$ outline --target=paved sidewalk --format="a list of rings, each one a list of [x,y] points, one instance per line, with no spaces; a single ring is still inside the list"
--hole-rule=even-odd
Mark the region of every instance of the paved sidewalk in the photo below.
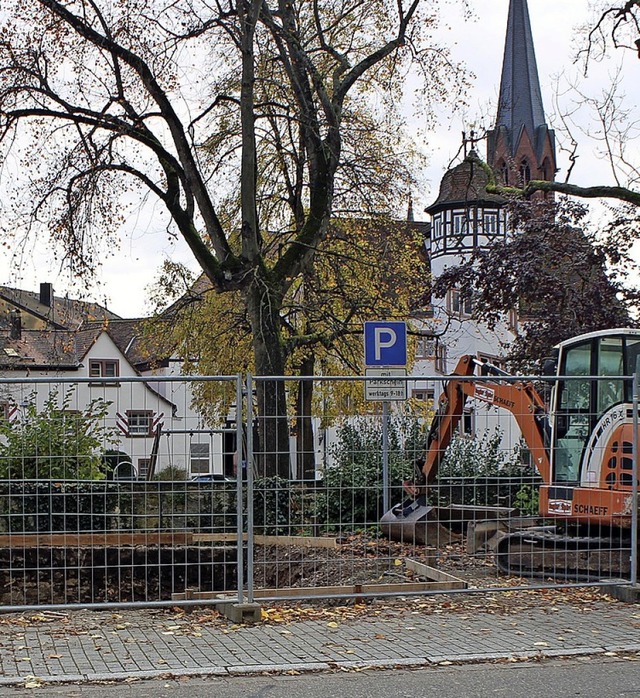
[[[413,600],[375,607],[359,615],[345,613],[342,621],[339,611],[322,619],[235,626],[207,609],[197,608],[185,613],[166,610],[133,610],[111,611],[72,610],[67,613],[36,612],[0,617],[0,685],[12,684],[37,685],[41,682],[83,682],[188,675],[226,675],[279,671],[308,671],[368,667],[421,666],[444,663],[488,661],[614,653],[640,658],[640,606],[601,598],[579,604],[550,602],[542,597],[532,603],[509,609],[484,599],[466,600],[457,596],[455,603],[439,600],[433,607]]]

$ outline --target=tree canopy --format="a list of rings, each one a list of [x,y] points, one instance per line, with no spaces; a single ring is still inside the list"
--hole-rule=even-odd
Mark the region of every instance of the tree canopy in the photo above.
[[[170,213],[170,233],[182,235],[214,290],[239,294],[251,331],[253,361],[258,376],[283,376],[287,359],[282,328],[283,300],[314,260],[317,249],[331,233],[331,215],[385,211],[411,180],[411,148],[403,138],[399,108],[408,71],[420,78],[426,117],[431,103],[459,96],[461,72],[429,35],[437,20],[437,2],[411,0],[359,2],[288,0],[243,0],[212,4],[199,0],[6,0],[0,20],[0,141],[4,158],[11,149],[30,178],[30,186],[3,201],[2,219],[5,230],[46,230],[62,244],[78,273],[91,272],[101,245],[122,221],[122,191],[139,199],[152,194]],[[265,474],[288,474],[288,440],[284,388],[279,382],[258,383],[261,438],[266,451]]]
[[[624,235],[616,240],[588,232],[585,220],[587,209],[581,203],[565,199],[556,201],[538,199],[529,201],[516,198],[508,205],[510,233],[507,239],[476,251],[462,265],[446,270],[434,284],[434,292],[442,297],[448,288],[455,287],[465,296],[473,298],[473,316],[493,327],[508,311],[516,310],[520,321],[516,341],[505,350],[513,369],[526,372],[539,369],[539,360],[549,355],[553,346],[561,341],[585,332],[633,324],[629,311],[637,306],[640,296],[637,280],[633,278],[637,265],[630,259],[632,238]]]

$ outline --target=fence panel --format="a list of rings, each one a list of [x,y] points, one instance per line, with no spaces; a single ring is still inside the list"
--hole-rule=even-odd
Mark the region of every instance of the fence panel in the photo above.
[[[238,505],[242,492],[234,474],[238,437],[242,438],[242,424],[235,424],[236,405],[243,389],[239,377],[182,378],[156,377],[149,379],[118,376],[112,380],[77,381],[44,379],[0,380],[6,418],[0,425],[0,607],[7,609],[30,605],[41,606],[144,603],[167,604],[194,591],[212,593],[238,590],[242,585],[242,553],[238,554],[238,518],[246,504]],[[209,413],[195,410],[196,400],[211,402]],[[217,405],[227,406],[220,418]]]
[[[0,424],[0,607],[6,610],[27,606],[207,603],[224,591],[230,600],[400,595],[539,587],[556,584],[602,584],[611,577],[634,583],[637,570],[637,440],[637,401],[610,400],[596,415],[586,409],[534,415],[526,403],[502,409],[487,399],[496,378],[465,378],[464,392],[471,396],[460,412],[446,448],[436,448],[429,427],[447,417],[437,402],[447,380],[441,377],[393,377],[391,388],[407,398],[380,403],[365,377],[261,378],[245,377],[117,378],[117,382],[32,379],[0,382],[6,417]],[[535,420],[553,456],[547,473],[522,437],[521,426]],[[260,381],[277,380],[289,406],[287,413],[273,415],[259,403]],[[426,484],[420,480],[429,439],[434,469]],[[607,378],[593,378],[592,397],[605,396]],[[278,421],[278,443],[265,436],[266,420]],[[521,385],[528,378],[499,378],[502,383]]]
[[[390,402],[385,410],[379,400],[364,401],[366,378],[317,378],[304,380],[312,412],[287,414],[292,482],[273,476],[274,457],[258,439],[251,455],[258,478],[251,484],[254,523],[248,591],[251,599],[426,593],[475,589],[531,588],[554,584],[606,584],[613,579],[629,582],[636,552],[631,545],[633,488],[631,451],[637,435],[630,427],[635,407],[623,400],[610,400],[598,413],[569,411],[555,416],[535,411],[529,402],[503,404],[487,399],[497,380],[518,390],[529,378],[466,377],[464,392],[470,396],[453,426],[449,446],[437,454],[427,487],[414,474],[424,463],[429,424],[447,418],[446,410],[436,417],[438,397],[447,378],[406,377],[406,400]],[[550,462],[535,464],[537,455],[522,433],[536,423]],[[601,404],[610,379],[592,376],[592,393]],[[286,393],[292,397],[301,388],[292,378],[281,378]],[[408,497],[402,481],[418,482],[417,497]],[[623,430],[620,443],[609,438],[617,424]],[[543,396],[549,386],[541,382],[536,387]],[[391,503],[392,515],[385,511],[385,499]],[[552,448],[552,422],[556,441]]]

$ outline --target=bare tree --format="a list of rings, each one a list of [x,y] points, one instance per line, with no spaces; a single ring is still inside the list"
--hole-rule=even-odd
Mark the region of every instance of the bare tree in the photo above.
[[[329,220],[338,200],[346,208],[377,206],[396,191],[391,181],[408,182],[407,153],[395,121],[405,74],[415,65],[424,80],[423,97],[437,99],[453,92],[459,72],[442,49],[430,43],[429,32],[437,15],[437,4],[425,1],[259,0],[68,0],[5,0],[0,15],[0,140],[4,157],[13,147],[30,178],[30,189],[3,204],[4,227],[19,225],[9,216],[28,205],[31,226],[44,226],[63,244],[79,273],[91,272],[97,240],[120,222],[121,191],[136,181],[140,196],[149,191],[166,206],[173,229],[184,238],[214,289],[241,293],[252,332],[254,363],[259,376],[283,376],[285,369],[281,319],[282,303],[287,290],[313,260],[317,245],[329,234]],[[277,380],[258,384],[263,474],[289,475],[285,390]],[[379,154],[366,151],[370,131],[385,135],[386,148]]]

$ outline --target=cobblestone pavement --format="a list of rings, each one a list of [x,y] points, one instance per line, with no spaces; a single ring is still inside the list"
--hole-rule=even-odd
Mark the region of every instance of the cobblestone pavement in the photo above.
[[[640,661],[640,605],[597,597],[580,603],[550,602],[542,597],[530,603],[507,608],[484,599],[457,599],[454,604],[441,599],[431,605],[410,600],[369,606],[362,614],[334,610],[331,614],[310,619],[294,615],[254,625],[234,625],[209,609],[197,608],[190,611],[147,609],[113,611],[71,610],[63,613],[42,611],[0,616],[0,685],[21,684],[30,687],[46,682],[85,682],[187,675],[225,675],[280,671],[286,672],[423,665],[448,663],[490,661],[516,661],[534,658],[609,653]]]

